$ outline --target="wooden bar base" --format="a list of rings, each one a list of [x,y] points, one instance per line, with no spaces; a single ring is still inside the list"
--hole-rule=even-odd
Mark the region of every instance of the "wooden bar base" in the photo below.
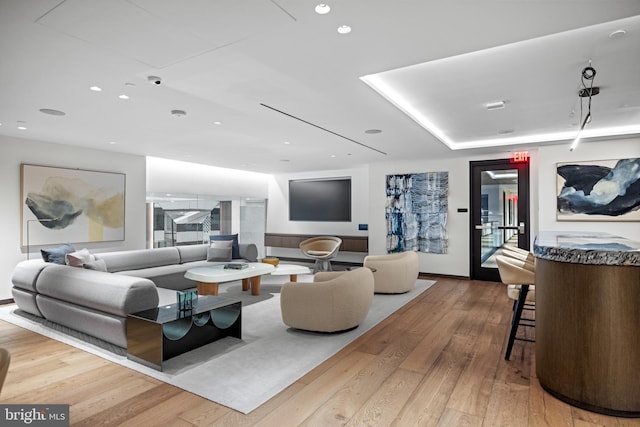
[[[536,365],[537,376],[544,389],[561,400],[581,408],[610,415],[625,417],[640,417],[640,266],[574,264],[537,258],[536,265]]]

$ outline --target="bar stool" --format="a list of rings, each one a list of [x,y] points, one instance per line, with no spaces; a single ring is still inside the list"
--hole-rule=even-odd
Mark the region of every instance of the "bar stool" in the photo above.
[[[535,327],[535,323],[534,319],[522,317],[523,310],[528,310],[533,311],[535,308],[535,269],[531,270],[526,261],[521,260],[497,254],[496,259],[502,283],[508,285],[507,291],[508,297],[514,301],[511,327],[505,355],[505,360],[509,360],[515,339],[516,340],[531,342],[536,341],[526,338],[517,336],[518,326],[529,327]]]
[[[526,262],[525,267],[535,272],[535,256],[529,251],[519,248],[512,246],[503,245],[500,249],[502,255],[521,260]]]

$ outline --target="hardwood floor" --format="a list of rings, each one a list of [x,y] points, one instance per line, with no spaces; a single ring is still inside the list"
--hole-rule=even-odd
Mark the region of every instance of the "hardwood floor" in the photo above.
[[[12,355],[12,362],[0,399],[1,403],[70,403],[71,424],[78,426],[324,426],[338,425],[357,426],[576,426],[640,426],[640,420],[610,417],[574,408],[555,399],[541,389],[535,377],[534,344],[516,341],[510,362],[503,359],[511,311],[503,284],[437,277],[438,283],[373,329],[252,413],[245,415],[82,351],[4,322],[0,321],[0,346],[8,348]]]

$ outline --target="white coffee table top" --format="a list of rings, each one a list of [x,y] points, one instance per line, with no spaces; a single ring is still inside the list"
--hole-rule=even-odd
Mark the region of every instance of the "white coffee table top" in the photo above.
[[[275,271],[271,272],[271,275],[289,275],[306,274],[310,274],[311,270],[307,267],[299,265],[287,264],[279,264],[275,269]]]
[[[184,276],[185,278],[199,282],[208,283],[220,283],[244,279],[271,273],[275,270],[274,266],[266,263],[248,263],[249,267],[244,269],[225,269],[223,264],[204,267],[198,267],[187,270]]]

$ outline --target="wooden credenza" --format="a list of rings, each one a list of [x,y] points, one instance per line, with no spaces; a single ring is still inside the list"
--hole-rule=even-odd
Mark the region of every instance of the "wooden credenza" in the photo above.
[[[318,237],[319,235],[280,234],[280,233],[265,233],[265,246],[280,248],[298,248],[300,243],[305,240],[314,237]],[[342,244],[339,251],[346,252],[357,252],[368,253],[368,236],[334,236],[342,239]]]

